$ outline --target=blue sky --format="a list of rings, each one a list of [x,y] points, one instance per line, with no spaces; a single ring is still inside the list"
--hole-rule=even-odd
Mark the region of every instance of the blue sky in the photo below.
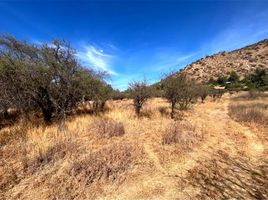
[[[153,83],[161,79],[164,74],[181,68],[202,57],[219,51],[236,49],[263,39],[268,38],[268,1],[257,0],[253,1],[222,1],[203,1],[199,0],[191,1],[148,1],[129,1],[125,0],[115,1],[88,1],[84,0],[76,1],[59,1],[0,0],[0,33],[10,34],[19,39],[37,43],[49,42],[53,39],[64,39],[71,42],[72,46],[77,50],[77,57],[82,64],[95,69],[108,71],[111,75],[109,81],[113,87],[123,90],[127,88],[129,82],[146,78],[149,83]]]

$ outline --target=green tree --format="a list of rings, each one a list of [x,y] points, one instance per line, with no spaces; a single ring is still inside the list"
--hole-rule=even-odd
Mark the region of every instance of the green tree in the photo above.
[[[229,82],[233,83],[237,83],[239,81],[239,77],[237,73],[234,71],[232,71],[229,76],[228,79]]]
[[[258,69],[260,68],[256,69],[255,73],[250,75],[246,78],[247,85],[251,85],[249,86],[259,88],[266,87],[268,86],[268,75],[265,69]]]
[[[225,86],[226,84],[227,78],[225,76],[221,75],[222,76],[219,76],[216,82],[218,84],[222,86]]]

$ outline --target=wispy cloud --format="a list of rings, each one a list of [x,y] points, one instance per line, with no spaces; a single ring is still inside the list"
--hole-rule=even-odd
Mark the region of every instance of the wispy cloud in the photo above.
[[[197,54],[198,53],[193,53],[191,54],[180,56],[176,59],[176,62],[181,62],[189,60],[191,58]]]
[[[156,71],[168,72],[173,70],[177,70],[182,67],[190,63],[196,59],[200,53],[199,51],[196,52],[183,54],[175,52],[176,53],[170,53],[167,55],[162,57],[160,61],[159,59],[158,62],[155,69],[156,69]]]
[[[112,61],[114,56],[110,54],[104,53],[106,52],[102,49],[100,49],[93,45],[84,45],[79,51],[78,49],[77,55],[78,59],[82,62],[82,64],[86,65],[87,67],[91,67],[95,69],[96,70],[106,71],[107,72],[111,75],[117,75],[117,74],[112,68]]]
[[[236,16],[230,26],[222,30],[213,38],[205,42],[203,46],[201,47],[201,51],[207,53],[205,54],[210,54],[215,53],[221,51],[228,51],[243,47],[247,45],[252,44],[268,37],[268,26],[267,22],[268,16],[268,9],[266,11],[254,16],[249,19],[244,16]]]

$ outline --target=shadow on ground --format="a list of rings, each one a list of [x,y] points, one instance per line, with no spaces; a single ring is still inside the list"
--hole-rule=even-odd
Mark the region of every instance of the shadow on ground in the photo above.
[[[196,198],[201,199],[268,199],[268,161],[267,159],[261,163],[256,163],[244,157],[232,157],[222,151],[218,151],[213,157],[208,160],[201,162],[193,169],[188,171],[188,176],[184,179],[187,186],[191,186],[199,191]]]

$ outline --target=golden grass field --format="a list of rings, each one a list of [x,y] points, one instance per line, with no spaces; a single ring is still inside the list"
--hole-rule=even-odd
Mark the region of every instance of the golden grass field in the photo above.
[[[135,115],[131,100],[115,101],[108,102],[108,110],[100,116],[82,114],[71,117],[67,120],[64,131],[59,131],[55,124],[48,127],[41,126],[37,127],[29,124],[20,122],[14,126],[6,127],[0,130],[0,199],[146,199],[268,199],[268,122],[267,95],[254,100],[243,98],[243,94],[237,94],[233,95],[225,94],[222,98],[215,101],[208,98],[204,104],[198,102],[188,111],[177,113],[179,119],[175,122],[169,118],[169,104],[163,99],[155,98],[147,102],[142,112],[142,116],[139,120]],[[253,105],[262,105],[261,109],[255,107],[262,115],[251,121],[250,117],[242,118],[238,112],[249,113],[242,108],[235,110],[237,105],[245,105],[246,109]],[[105,134],[100,133],[104,130],[105,122],[109,131]]]

